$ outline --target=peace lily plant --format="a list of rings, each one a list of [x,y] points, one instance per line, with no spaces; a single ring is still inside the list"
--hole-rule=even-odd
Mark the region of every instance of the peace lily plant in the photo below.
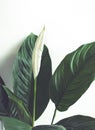
[[[95,78],[95,42],[84,44],[74,51],[65,56],[65,57],[58,66],[53,75],[52,72],[51,60],[48,49],[43,43],[43,40],[45,28],[40,32],[39,37],[32,33],[24,40],[20,48],[16,57],[15,62],[13,66],[13,91],[10,90],[4,82],[2,78],[0,76],[0,120],[3,125],[2,126],[2,130],[4,125],[5,130],[95,130],[95,118],[90,117],[81,115],[77,115],[63,119],[55,124],[53,123],[56,115],[57,110],[58,111],[65,111],[79,99],[89,87]],[[55,109],[51,124],[47,125],[45,125],[35,126],[35,122],[41,115],[44,111],[49,101],[49,99],[51,99],[55,105]]]

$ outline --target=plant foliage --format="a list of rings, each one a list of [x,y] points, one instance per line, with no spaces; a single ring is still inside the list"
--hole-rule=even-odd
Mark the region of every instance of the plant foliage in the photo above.
[[[31,33],[25,40],[20,48],[18,52],[18,54],[16,58],[15,63],[13,67],[14,87],[14,91],[15,95],[21,99],[23,101],[25,106],[27,107],[31,114],[32,117],[33,113],[33,99],[34,95],[33,91],[34,87],[34,81],[32,69],[32,54],[33,50],[37,37],[37,36]],[[44,48],[42,56],[41,66],[39,74],[37,78],[37,100],[36,104],[37,108],[36,113],[36,119],[42,114],[48,103],[49,99],[49,81],[51,77],[51,62],[47,47],[45,45]],[[42,97],[43,94],[43,99]]]
[[[65,111],[79,99],[89,87],[95,77],[95,42],[87,44],[85,44],[81,46],[77,49],[66,56],[65,57],[58,66],[55,71],[53,75],[52,74],[52,69],[51,60],[48,49],[45,44],[44,46],[41,58],[40,70],[35,81],[35,78],[33,74],[33,68],[37,68],[36,66],[32,67],[32,58],[33,50],[37,45],[35,47],[35,43],[37,43],[37,38],[40,43],[40,36],[36,36],[35,34],[31,33],[23,42],[20,48],[16,57],[15,62],[13,66],[13,92],[6,87],[7,86],[4,82],[1,76],[0,79],[0,120],[3,125],[4,125],[5,129],[6,130],[61,130],[95,130],[95,118],[90,117],[81,115],[72,116],[65,119],[63,119],[54,125],[53,123],[56,113],[57,110],[61,111]],[[43,125],[34,127],[34,121],[39,118],[44,111],[49,101],[49,99],[51,99],[55,105],[55,110],[51,125]],[[41,41],[42,43],[42,38]],[[36,85],[36,90],[35,88]],[[33,99],[35,98],[36,100]],[[35,108],[34,106],[35,103]]]
[[[59,111],[64,111],[68,109],[69,107],[70,106],[76,102],[88,88],[94,79],[95,77],[95,44],[94,42],[92,43],[83,45],[73,52],[67,55],[62,61],[57,68],[55,72],[52,77],[51,82],[50,88],[51,98],[54,103],[55,103],[56,107]]]

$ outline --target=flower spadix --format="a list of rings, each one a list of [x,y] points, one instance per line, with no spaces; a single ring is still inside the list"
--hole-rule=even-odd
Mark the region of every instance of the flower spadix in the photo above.
[[[38,75],[40,70],[41,60],[43,50],[44,44],[43,45],[43,40],[45,29],[45,27],[44,27],[38,37],[35,43],[35,44],[32,55],[32,67],[34,78],[35,79]]]

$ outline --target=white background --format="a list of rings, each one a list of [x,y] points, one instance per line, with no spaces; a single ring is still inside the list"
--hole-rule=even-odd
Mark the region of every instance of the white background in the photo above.
[[[74,50],[82,44],[87,43],[94,41],[95,41],[95,0],[40,0],[0,0],[0,74],[4,80],[8,87],[12,88],[12,67],[15,57],[17,51],[20,45],[22,40],[29,34],[32,32],[38,35],[44,25],[45,25],[46,29],[45,38],[45,44],[48,46],[50,53],[52,61],[53,73],[57,66],[64,57],[65,55]],[[65,112],[57,112],[56,119],[55,117],[55,122],[56,122],[61,119],[72,115],[81,114],[90,116],[95,117],[95,82],[93,82],[90,87],[84,95],[72,106]],[[47,109],[46,110],[36,123],[36,125],[41,124],[50,124],[53,114],[54,108],[54,104],[50,102]]]

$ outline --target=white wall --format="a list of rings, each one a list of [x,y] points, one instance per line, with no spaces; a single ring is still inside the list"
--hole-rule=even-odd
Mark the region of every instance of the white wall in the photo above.
[[[48,1],[42,0],[0,0],[0,74],[3,78],[7,85],[11,88],[12,88],[11,78],[10,78],[12,71],[12,67],[16,53],[20,45],[22,40],[31,32],[36,33],[34,34],[39,34],[39,33],[44,25],[45,25],[46,29],[46,38],[45,40],[47,45],[49,49],[53,64],[53,73],[57,66],[64,57],[67,54],[75,49],[81,45],[81,44],[90,42],[95,41],[95,0],[46,0]],[[94,100],[95,96],[95,82],[93,82],[91,86],[88,90],[76,104],[71,107],[70,107],[68,111],[62,113],[58,112],[56,117],[55,122],[63,118],[73,115],[78,114],[82,114],[91,116],[95,117],[95,104]],[[36,125],[41,124],[50,124],[52,116],[52,113],[54,109],[54,104],[50,102],[50,103],[44,114],[42,116],[36,123]]]

